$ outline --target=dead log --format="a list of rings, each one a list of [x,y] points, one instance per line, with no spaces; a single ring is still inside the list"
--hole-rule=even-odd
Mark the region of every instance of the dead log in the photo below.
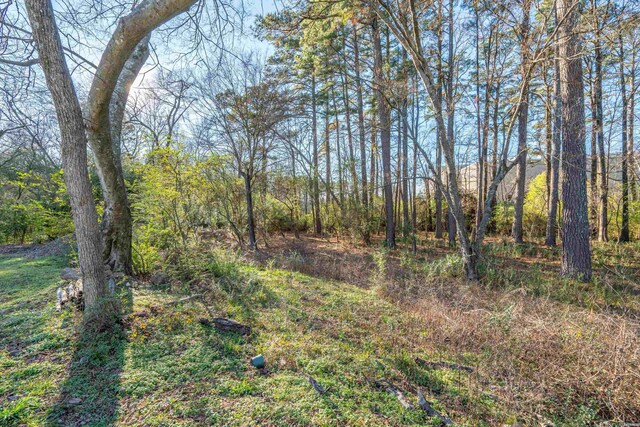
[[[231,319],[221,318],[212,318],[211,320],[204,318],[200,318],[199,321],[202,325],[213,327],[219,330],[227,332],[234,332],[238,333],[242,335],[248,335],[252,332],[250,326],[242,324]]]
[[[77,280],[67,284],[64,286],[57,288],[56,295],[56,307],[57,311],[61,311],[66,305],[71,303],[76,305],[79,309],[83,309],[83,285],[81,280]]]
[[[443,415],[438,411],[432,407],[430,402],[426,400],[420,388],[418,388],[418,406],[426,412],[428,416],[434,417],[434,416],[439,418],[443,424],[447,425],[451,425],[455,426],[455,423],[449,418]]]
[[[326,391],[322,386],[322,385],[317,382],[313,377],[309,375],[308,378],[308,380],[312,387],[321,395],[323,395]]]
[[[392,383],[386,380],[376,381],[376,385],[381,388],[383,388],[391,394],[395,396],[403,407],[406,409],[415,409],[413,405],[409,402],[405,396],[403,391]]]
[[[185,302],[189,301],[193,299],[199,298],[203,295],[201,294],[194,294],[189,296],[181,298],[177,300],[166,303],[167,306],[176,306]]]
[[[415,361],[418,365],[429,368],[443,368],[455,370],[464,371],[471,373],[475,370],[472,366],[461,365],[444,361],[427,361],[417,357]]]

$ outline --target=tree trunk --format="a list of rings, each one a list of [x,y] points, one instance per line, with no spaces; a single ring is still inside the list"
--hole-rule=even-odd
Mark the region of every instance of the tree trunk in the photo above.
[[[115,171],[106,166],[111,163],[105,157],[101,163],[96,154],[96,160],[98,172],[102,186],[105,205],[101,223],[103,242],[103,257],[106,263],[115,271],[121,270],[127,274],[132,274],[132,218],[124,181],[121,157],[121,133],[123,120],[130,89],[137,76],[149,55],[149,45],[150,33],[139,42],[123,68],[113,93],[110,108],[110,118],[112,145],[112,152]],[[99,135],[89,139],[99,142]],[[97,146],[93,153],[100,152]]]
[[[245,172],[240,172],[240,173],[244,179],[245,187],[245,194],[247,206],[247,221],[249,240],[249,250],[258,250],[257,245],[255,229],[254,212],[253,206],[252,187],[252,182],[251,184],[252,176]]]
[[[344,200],[344,185],[342,160],[342,150],[340,136],[340,124],[335,93],[335,86],[332,86],[331,93],[332,91],[333,111],[335,118],[336,147],[336,152],[338,175],[338,196],[340,203],[341,210],[345,211],[344,210],[345,205]]]
[[[345,121],[347,133],[348,152],[349,160],[349,170],[351,177],[353,199],[357,208],[360,206],[360,197],[358,177],[356,170],[355,152],[354,150],[352,129],[351,122],[351,106],[349,100],[349,93],[347,72],[346,53],[343,57],[344,63],[344,67],[341,74],[342,76],[343,99],[345,110]],[[344,42],[342,47],[346,50]]]
[[[527,80],[525,75],[529,66],[529,48],[528,44],[529,34],[529,19],[530,13],[529,8],[530,4],[528,0],[523,1],[523,18],[520,28],[520,37],[522,41],[520,45],[521,51],[521,72],[524,84],[523,95],[518,113],[518,152],[520,155],[517,165],[516,174],[516,189],[514,209],[514,220],[512,230],[512,237],[516,243],[523,243],[523,220],[527,162],[527,141],[529,90]]]
[[[314,230],[316,235],[322,235],[322,225],[320,213],[320,202],[319,179],[319,157],[318,148],[317,125],[317,106],[316,87],[315,72],[312,70],[311,81],[311,92],[312,114],[312,129],[313,151],[313,188],[314,220]]]
[[[619,66],[620,86],[622,102],[622,127],[621,131],[622,143],[622,164],[621,168],[622,176],[622,200],[621,227],[618,242],[629,242],[629,208],[628,163],[627,119],[628,111],[626,88],[626,81],[624,65],[624,46],[622,34],[619,34],[619,47],[620,51]]]
[[[354,63],[358,117],[358,129],[359,135],[360,157],[363,213],[362,212],[363,222],[362,231],[365,244],[370,244],[369,229],[368,201],[369,203],[368,192],[366,148],[365,133],[365,125],[364,110],[362,90],[362,83],[360,74],[359,44],[356,24],[353,24]]]
[[[596,121],[595,125],[597,133],[599,175],[599,205],[598,240],[603,242],[608,240],[608,183],[607,154],[605,151],[604,138],[603,115],[603,92],[602,83],[603,79],[602,68],[603,59],[600,41],[600,24],[596,21],[595,35],[594,39],[595,67],[595,83]],[[594,17],[598,17],[595,8],[595,3],[593,3],[594,11]]]
[[[635,202],[638,198],[636,176],[636,166],[634,142],[635,107],[636,85],[635,87],[636,75],[636,46],[634,44],[632,53],[630,75],[630,86],[631,90],[629,96],[628,102],[629,106],[628,111],[628,155],[629,187],[631,200]]]
[[[379,28],[377,19],[374,19],[372,24],[373,30],[374,72],[374,77],[376,93],[378,104],[379,121],[381,144],[383,171],[386,230],[386,243],[389,248],[395,248],[395,232],[393,202],[393,192],[391,178],[391,155],[390,114],[388,104],[384,94],[383,62]]]
[[[330,134],[330,119],[329,98],[329,94],[325,87],[325,94],[326,98],[325,103],[325,135],[324,139],[325,159],[325,201],[327,212],[328,214],[331,201],[330,195],[332,191],[331,186],[332,177],[331,170],[331,157]]]
[[[141,47],[140,58],[134,57],[129,63],[130,69],[125,68],[137,46],[154,29],[175,16],[188,10],[197,0],[157,0],[139,3],[128,15],[120,19],[103,53],[90,88],[87,126],[89,141],[93,150],[105,195],[105,213],[103,219],[104,255],[108,264],[114,269],[131,273],[131,245],[132,221],[120,160],[115,158],[120,149],[113,149],[118,141],[114,141],[112,132],[111,111],[113,96],[124,68],[123,79],[128,79],[133,71],[138,71],[142,64],[135,63],[143,58],[145,48]],[[127,82],[124,80],[121,90],[128,93]]]
[[[436,71],[438,84],[437,89],[438,105],[443,105],[443,89],[444,77],[442,64],[443,46],[443,24],[442,1],[438,2],[437,46]],[[440,240],[443,236],[442,226],[443,222],[442,213],[442,191],[437,179],[434,191],[435,205],[435,238]],[[442,179],[442,149],[439,143],[436,147],[436,162],[435,169],[439,179]],[[441,141],[440,128],[436,128],[437,140]]]
[[[597,126],[596,128],[597,117],[595,79],[592,74],[589,79],[591,83],[590,88],[591,118],[592,118],[591,135],[591,141],[590,162],[591,166],[589,183],[590,185],[589,210],[589,216],[591,228],[591,233],[592,237],[597,237],[598,231],[598,218],[597,169],[598,165],[597,146]]]
[[[454,60],[453,43],[454,39],[453,34],[453,0],[449,0],[448,23],[448,45],[447,68],[446,84],[447,88],[446,93],[446,102],[447,124],[446,135],[450,145],[450,149],[453,151],[454,139],[454,117],[455,113],[454,80]],[[457,230],[456,218],[453,211],[454,207],[449,202],[448,215],[448,240],[451,247],[455,246],[455,238]],[[458,178],[453,165],[448,163],[447,167],[448,171],[448,190],[450,194],[453,186],[457,186],[457,180]],[[453,157],[453,152],[452,152],[448,154]],[[461,212],[463,219],[464,214]]]
[[[492,118],[492,149],[491,172],[492,180],[494,180],[498,172],[498,148],[500,127],[499,126],[500,99],[501,89],[501,80],[497,79],[495,91],[495,97]],[[491,211],[492,216],[497,204],[497,198],[494,194],[490,201]],[[495,230],[495,222],[492,220],[488,226],[490,230]]]
[[[556,41],[554,65],[554,102],[553,123],[552,148],[550,158],[551,171],[550,178],[550,191],[549,206],[546,233],[546,246],[556,247],[559,189],[559,176],[562,135],[561,125],[562,121],[562,103],[560,87],[560,76],[558,54],[558,39],[556,35]]]
[[[577,28],[580,15],[576,4],[577,0],[558,0],[558,14],[561,24],[559,30],[559,58],[562,105],[562,198],[563,240],[561,273],[566,276],[578,278],[584,281],[589,281],[592,273],[586,185],[585,120],[584,111],[581,38]]]
[[[102,262],[102,249],[96,209],[89,179],[87,165],[87,141],[81,109],[65,59],[51,3],[49,0],[25,0],[33,37],[47,84],[55,106],[61,137],[61,156],[67,190],[69,195],[78,246],[78,257],[83,280],[83,295],[86,313],[97,314],[103,319],[110,319],[109,313],[99,311],[110,307],[101,303],[109,295],[104,266]]]
[[[409,218],[409,187],[408,164],[408,107],[409,85],[408,72],[406,68],[407,55],[406,50],[403,49],[402,58],[403,59],[402,70],[405,90],[404,95],[404,99],[401,100],[401,107],[402,135],[402,177],[403,229],[403,234],[405,238],[408,237],[411,226]]]
[[[477,143],[477,149],[478,159],[476,171],[476,207],[475,230],[479,228],[481,222],[484,196],[484,182],[485,165],[483,155],[483,149],[484,141],[482,137],[482,125],[480,101],[480,25],[478,5],[475,5],[474,9],[475,17],[476,34],[475,47],[475,61],[476,79],[475,83],[476,95],[476,121]],[[485,103],[485,113],[487,106]],[[487,77],[488,80],[488,72]]]

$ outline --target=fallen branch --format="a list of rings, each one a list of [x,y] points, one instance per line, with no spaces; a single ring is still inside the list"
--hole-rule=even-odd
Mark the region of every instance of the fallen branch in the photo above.
[[[205,318],[200,318],[199,321],[202,325],[215,327],[216,329],[229,332],[234,332],[239,333],[242,335],[248,335],[252,332],[250,326],[242,324],[233,320],[224,318],[214,318],[210,320]]]
[[[384,388],[391,394],[394,395],[405,409],[415,409],[413,405],[408,401],[404,394],[402,390],[387,380],[376,382],[379,387]]]
[[[457,364],[443,361],[427,361],[420,358],[415,358],[415,361],[418,365],[429,368],[445,368],[455,370],[465,371],[470,373],[474,371],[474,368],[470,366],[462,365]]]
[[[313,377],[309,375],[308,378],[308,380],[312,387],[321,395],[323,395],[326,391],[322,386],[322,385],[317,382]]]
[[[201,294],[194,294],[189,296],[181,298],[177,300],[166,303],[167,306],[175,306],[193,299],[199,298],[203,295]]]
[[[437,417],[441,420],[443,424],[447,425],[451,425],[455,426],[456,424],[449,418],[443,415],[431,406],[430,402],[427,401],[423,394],[421,389],[418,387],[418,406],[426,412],[429,416],[433,417]]]

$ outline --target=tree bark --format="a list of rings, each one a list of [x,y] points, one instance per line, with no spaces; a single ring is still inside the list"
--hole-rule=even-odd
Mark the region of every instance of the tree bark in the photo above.
[[[636,79],[636,58],[637,45],[633,45],[629,83],[630,87],[630,92],[628,102],[628,159],[629,181],[630,198],[633,202],[638,201],[636,173],[636,165],[634,141],[635,109],[635,105],[636,87],[635,83]]]
[[[401,110],[400,112],[402,124],[401,128],[402,150],[402,192],[403,236],[408,238],[411,227],[409,216],[409,191],[408,158],[408,107],[409,85],[408,72],[406,68],[407,54],[403,48],[402,55],[402,70],[404,89],[404,99],[401,100]]]
[[[447,64],[446,87],[446,111],[447,119],[446,138],[450,145],[450,153],[446,153],[451,156],[452,161],[447,163],[448,183],[448,191],[450,192],[453,187],[457,187],[457,181],[458,177],[456,172],[453,148],[455,139],[454,130],[455,116],[454,77],[454,59],[453,44],[454,40],[453,31],[453,0],[449,0],[448,21],[448,47]],[[456,217],[453,211],[454,207],[449,202],[448,215],[448,242],[451,247],[455,246],[455,239],[457,231]],[[461,205],[458,209],[460,210],[459,215],[465,217]]]
[[[591,83],[590,88],[591,118],[592,118],[591,137],[590,163],[591,165],[589,183],[590,188],[589,207],[589,216],[591,228],[591,234],[593,237],[597,237],[598,231],[598,196],[597,169],[598,165],[597,146],[597,129],[596,125],[597,119],[596,94],[594,73],[591,74],[589,79]]]
[[[64,56],[63,49],[50,0],[25,0],[33,36],[47,84],[55,106],[61,137],[61,155],[67,191],[69,195],[78,246],[78,257],[83,280],[83,294],[86,313],[95,313],[100,307],[100,302],[109,295],[104,266],[102,262],[102,249],[97,214],[88,174],[87,163],[87,141],[81,108],[75,90]]]
[[[577,27],[580,15],[576,0],[558,0],[558,14],[561,24],[559,28],[559,58],[562,105],[562,198],[563,240],[561,273],[566,276],[577,278],[584,281],[589,281],[592,273],[586,183],[585,124],[581,40]]]
[[[124,181],[121,157],[121,132],[126,105],[130,89],[137,76],[149,55],[149,45],[150,33],[140,41],[125,64],[113,92],[110,108],[110,118],[113,164],[109,168],[107,159],[98,160],[99,149],[94,149],[98,173],[102,186],[105,205],[101,223],[101,227],[103,242],[103,259],[112,270],[120,270],[128,274],[132,274],[132,218]]]
[[[330,120],[329,99],[329,95],[326,86],[325,88],[325,116],[324,139],[325,161],[325,203],[328,214],[329,210],[329,206],[331,202],[330,195],[332,191],[331,184],[332,179],[331,170],[331,157],[330,134]]]
[[[439,179],[436,182],[434,191],[435,207],[435,239],[442,239],[443,235],[442,224],[443,226],[442,209],[442,189],[439,183],[442,178],[442,148],[438,142],[436,145],[436,173]],[[443,46],[443,21],[442,2],[445,0],[440,0],[438,4],[437,42],[436,75],[437,73],[437,89],[438,105],[442,106],[443,102],[443,91],[444,77],[442,64]],[[440,141],[441,137],[440,133],[441,129],[439,127],[436,129],[437,135],[437,140]]]

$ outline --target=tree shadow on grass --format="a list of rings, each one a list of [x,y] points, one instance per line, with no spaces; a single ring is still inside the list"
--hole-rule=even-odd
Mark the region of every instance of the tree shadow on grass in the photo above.
[[[110,331],[101,333],[97,335],[81,332],[76,341],[74,353],[72,360],[68,366],[68,375],[65,381],[60,385],[60,396],[58,400],[47,412],[46,426],[75,426],[79,425],[102,426],[110,426],[114,424],[118,416],[118,396],[120,388],[120,376],[124,363],[124,352],[127,344],[125,331],[119,326]],[[122,306],[122,313],[127,314],[131,312],[133,304],[133,297],[131,291],[123,290],[119,296]]]

